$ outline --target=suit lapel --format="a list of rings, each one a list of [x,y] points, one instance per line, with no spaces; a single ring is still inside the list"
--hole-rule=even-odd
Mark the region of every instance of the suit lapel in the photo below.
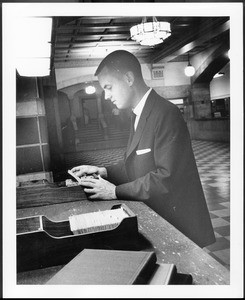
[[[141,137],[149,115],[151,111],[156,98],[154,96],[155,92],[156,91],[152,90],[147,99],[141,115],[140,118],[137,128],[130,145],[128,144],[127,150],[126,153],[126,158],[131,154],[136,147],[139,142]]]

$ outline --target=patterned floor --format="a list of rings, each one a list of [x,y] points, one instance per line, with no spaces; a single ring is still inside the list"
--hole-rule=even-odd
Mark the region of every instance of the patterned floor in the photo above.
[[[195,155],[199,172],[205,195],[216,237],[216,243],[215,243],[203,249],[229,269],[230,267],[230,148],[228,143],[219,143],[203,141],[193,141],[193,148]]]
[[[230,269],[230,147],[229,143],[222,143],[207,141],[193,140],[192,143],[193,149],[196,159],[199,172],[205,195],[215,233],[217,242],[203,249],[227,268]],[[114,148],[116,149],[111,149],[91,151],[84,151],[76,153],[66,153],[66,163],[68,168],[82,164],[92,164],[100,166],[105,166],[116,162],[123,157],[124,148]]]

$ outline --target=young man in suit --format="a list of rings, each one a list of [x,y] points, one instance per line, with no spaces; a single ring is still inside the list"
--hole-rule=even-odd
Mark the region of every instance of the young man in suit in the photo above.
[[[202,248],[216,241],[201,184],[192,148],[187,126],[179,110],[175,105],[161,97],[153,90],[146,85],[143,78],[140,64],[136,57],[127,51],[119,50],[108,55],[100,64],[95,74],[105,92],[105,98],[110,100],[120,109],[131,108],[135,115],[134,126],[131,130],[130,136],[124,160],[117,164],[106,168],[86,165],[75,167],[71,170],[78,176],[95,173],[99,175],[99,179],[87,178],[82,179],[81,185],[85,187],[84,191],[90,195],[88,199],[102,199],[106,200],[115,199],[142,201],[154,210]]]

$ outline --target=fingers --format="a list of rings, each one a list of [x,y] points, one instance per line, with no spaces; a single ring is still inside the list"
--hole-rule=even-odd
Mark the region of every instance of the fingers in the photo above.
[[[99,197],[95,194],[92,195],[87,198],[90,199],[92,200],[95,199],[99,199]]]
[[[90,178],[82,178],[80,182],[80,183],[84,188],[84,192],[88,194],[89,194],[89,199],[102,199],[106,200],[113,199],[118,199],[116,198],[115,189],[115,185],[104,179],[103,179],[100,175],[98,179]]]
[[[99,191],[94,190],[96,189],[88,188],[84,188],[84,191],[88,194],[88,198],[89,200],[92,199],[98,199],[96,200],[100,199],[99,200],[105,199],[107,198],[103,198],[103,197],[99,192]]]
[[[98,179],[96,179],[92,177],[81,177],[80,179],[80,183],[83,185],[87,186],[89,184],[93,184],[93,186],[97,184],[95,183],[98,183]]]
[[[80,170],[84,171],[85,169],[85,171],[90,167],[92,166],[84,165],[79,165],[81,166],[76,166],[71,169],[71,171],[75,172],[78,171],[82,171]]]
[[[95,194],[95,192],[93,188],[84,188],[84,192],[88,193],[89,194]]]
[[[99,199],[100,197],[99,193],[101,189],[100,188],[98,185],[98,183],[99,179],[89,178],[85,178],[80,181],[80,185],[85,186],[84,191],[84,192],[88,194],[93,194],[88,197],[90,199]]]
[[[77,172],[81,170],[81,165],[80,167],[78,166],[76,167],[74,167],[70,170],[73,172]]]
[[[80,181],[79,184],[85,187],[95,188],[93,187],[95,187],[95,183],[87,181],[86,182],[84,181]]]
[[[73,177],[78,176],[79,177],[83,175],[83,174],[82,170],[78,167],[74,167],[76,168],[72,168],[70,171],[72,172],[67,171],[69,172],[67,173],[71,173],[69,174],[73,176]]]
[[[88,172],[88,166],[84,165],[80,166],[78,166],[71,169],[71,172],[76,176],[80,177],[85,176]]]

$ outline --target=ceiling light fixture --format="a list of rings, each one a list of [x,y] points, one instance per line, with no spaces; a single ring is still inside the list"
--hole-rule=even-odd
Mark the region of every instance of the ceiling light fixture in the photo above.
[[[41,77],[50,75],[50,68],[51,46],[52,22],[52,18],[33,17],[27,18],[29,17],[23,18],[20,17],[18,20],[18,27],[17,46],[18,44],[16,59],[16,68],[20,76],[35,77]]]
[[[45,58],[40,57],[42,58],[19,58],[16,64],[16,68],[20,76],[31,77],[40,77],[49,76],[50,74],[50,58]]]
[[[96,90],[94,86],[92,85],[88,85],[85,89],[86,94],[94,94]]]
[[[141,24],[135,25],[130,28],[131,39],[132,39],[141,44],[141,45],[152,46],[162,43],[163,41],[171,35],[170,23],[168,22],[157,21],[156,17],[152,17],[152,22],[147,22],[146,17],[144,17]]]
[[[194,75],[195,73],[195,69],[190,63],[189,56],[189,52],[188,54],[188,65],[186,66],[184,71],[186,76],[190,77]]]
[[[223,76],[224,76],[225,73],[223,72],[220,72],[216,73],[213,77],[213,78],[217,78]]]

